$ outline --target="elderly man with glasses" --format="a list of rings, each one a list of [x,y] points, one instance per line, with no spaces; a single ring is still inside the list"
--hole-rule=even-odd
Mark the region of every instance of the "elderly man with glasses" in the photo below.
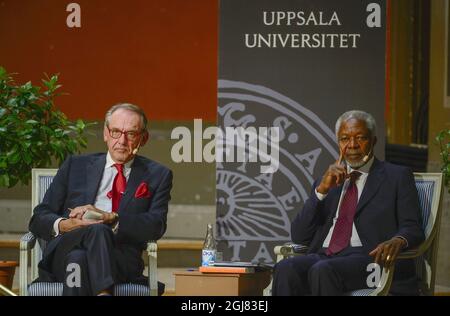
[[[172,185],[172,171],[155,161],[137,155],[139,148],[148,142],[147,119],[145,113],[137,106],[123,102],[110,108],[106,114],[103,136],[108,148],[106,153],[71,156],[63,163],[44,197],[43,202],[35,208],[29,226],[31,232],[48,241],[42,260],[39,264],[39,282],[63,282],[63,295],[107,295],[112,293],[112,288],[115,283],[146,283],[142,274],[144,267],[141,255],[148,240],[156,240],[162,237],[166,230],[167,213]],[[80,271],[80,282],[69,282],[68,278],[73,278],[73,271]],[[80,268],[75,270],[70,268],[75,266]]]

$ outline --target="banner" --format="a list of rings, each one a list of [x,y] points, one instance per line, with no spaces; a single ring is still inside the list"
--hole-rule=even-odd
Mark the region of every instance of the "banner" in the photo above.
[[[384,135],[386,1],[339,0],[220,0],[218,105],[218,124],[223,133],[223,159],[217,163],[217,237],[225,260],[274,262],[273,246],[290,241],[290,222],[301,209],[311,190],[311,185],[339,157],[334,128],[336,120],[344,111],[355,109],[370,112],[377,120],[378,142],[374,150],[377,157],[384,159]]]

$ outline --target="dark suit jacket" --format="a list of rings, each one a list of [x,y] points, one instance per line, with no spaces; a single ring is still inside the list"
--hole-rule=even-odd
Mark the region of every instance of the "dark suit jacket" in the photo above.
[[[369,254],[378,244],[395,236],[403,236],[408,242],[408,248],[413,248],[419,245],[424,239],[424,234],[422,229],[418,195],[412,172],[407,168],[380,161],[375,159],[371,168],[364,188],[358,203],[354,221],[359,236],[362,243],[361,252]],[[303,208],[291,223],[291,234],[293,242],[310,246],[309,253],[316,252],[320,249],[331,227],[337,208],[343,185],[331,189],[323,201],[319,201],[314,191],[320,182],[318,179],[314,184],[310,197],[305,203]]]
[[[116,245],[124,256],[125,263],[130,266],[130,274],[135,275],[144,268],[141,256],[147,241],[160,239],[166,231],[168,206],[172,184],[172,172],[167,168],[156,162],[140,156],[136,156],[133,163],[131,173],[119,209],[119,227],[116,237]],[[71,156],[62,164],[45,195],[42,202],[34,210],[29,226],[29,230],[39,237],[50,242],[45,250],[43,259],[40,265],[41,269],[49,271],[53,252],[57,245],[59,238],[52,238],[53,223],[60,217],[68,217],[70,211],[67,209],[86,204],[94,204],[97,193],[102,177],[106,161],[106,153],[75,156]],[[135,193],[138,186],[143,182],[147,183],[151,196],[146,198],[136,198]]]

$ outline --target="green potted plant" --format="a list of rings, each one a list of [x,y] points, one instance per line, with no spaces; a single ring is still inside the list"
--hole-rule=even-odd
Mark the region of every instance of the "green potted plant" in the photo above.
[[[440,148],[440,153],[442,161],[442,165],[441,170],[444,176],[444,184],[448,189],[449,194],[450,192],[450,137],[450,129],[444,129],[437,135],[436,139],[439,144]]]
[[[58,84],[58,75],[53,75],[42,80],[43,87],[35,86],[30,82],[20,85],[16,85],[11,75],[0,65],[0,187],[13,187],[18,183],[27,184],[31,178],[31,168],[42,168],[49,167],[55,159],[59,164],[69,155],[80,151],[81,147],[86,147],[85,131],[87,126],[94,123],[87,124],[82,120],[70,121],[65,114],[55,107],[54,98],[60,94],[57,90],[62,86]]]

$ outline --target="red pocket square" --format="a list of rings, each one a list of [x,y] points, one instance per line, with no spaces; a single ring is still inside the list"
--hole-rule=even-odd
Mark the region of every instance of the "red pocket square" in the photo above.
[[[149,191],[147,183],[143,182],[138,186],[138,187],[135,193],[135,198],[148,198],[151,196],[151,192]]]

